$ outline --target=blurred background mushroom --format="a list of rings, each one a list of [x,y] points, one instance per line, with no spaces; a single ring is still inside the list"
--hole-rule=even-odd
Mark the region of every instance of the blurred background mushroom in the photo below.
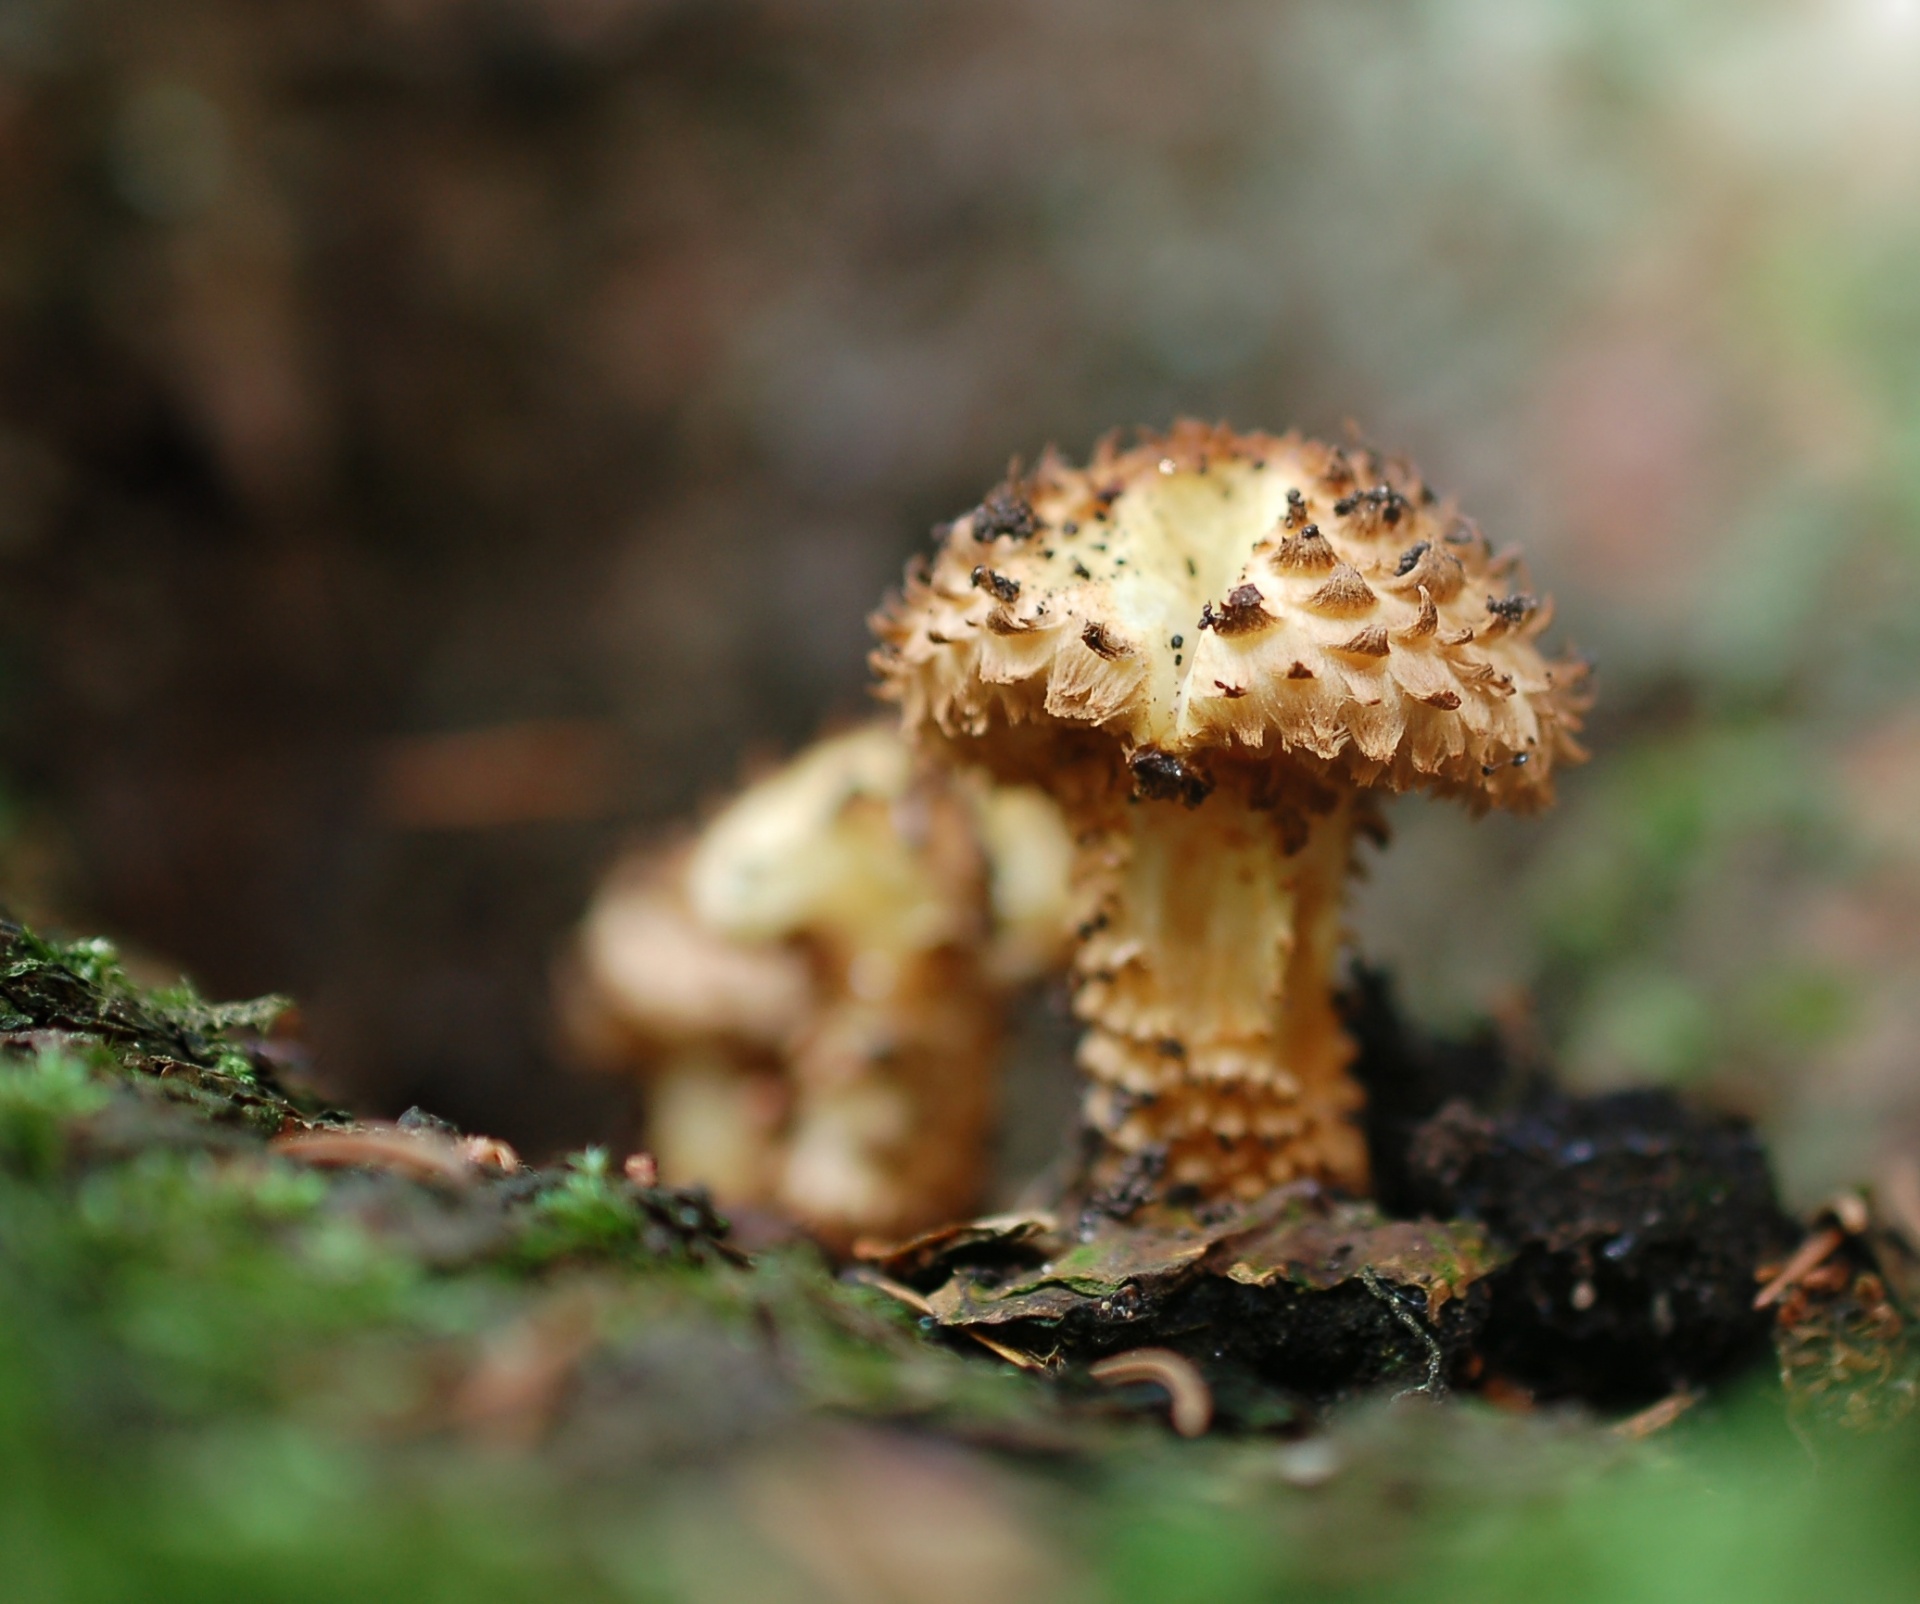
[[[1357,912],[1360,946],[1394,965],[1412,1007],[1439,1025],[1531,996],[1530,1027],[1585,1085],[1679,1081],[1762,1114],[1794,1197],[1811,1201],[1920,1132],[1920,700],[1920,323],[1920,10],[1888,0],[1585,4],[1585,0],[1236,0],[1177,10],[1134,0],[348,0],[10,0],[0,30],[0,580],[6,585],[3,893],[24,912],[117,934],[223,993],[299,993],[323,1073],[376,1112],[423,1102],[526,1149],[605,1135],[625,1101],[611,1084],[561,1079],[546,975],[616,848],[718,792],[753,748],[789,751],[865,700],[862,617],[933,522],[966,508],[1016,447],[1051,440],[1076,459],[1115,421],[1225,416],[1336,437],[1347,414],[1398,445],[1554,578],[1564,635],[1601,662],[1597,752],[1550,820],[1512,824],[1402,807]]]
[[[818,742],[732,799],[691,842],[639,850],[615,866],[590,905],[573,959],[561,970],[562,1017],[581,1060],[646,1082],[645,1137],[667,1183],[707,1185],[724,1208],[774,1208],[843,1248],[859,1236],[899,1237],[959,1217],[979,1204],[989,1181],[1010,993],[1058,964],[1068,935],[1067,871],[1071,847],[1061,815],[1037,790],[989,785],[918,762],[890,722],[874,722]]]

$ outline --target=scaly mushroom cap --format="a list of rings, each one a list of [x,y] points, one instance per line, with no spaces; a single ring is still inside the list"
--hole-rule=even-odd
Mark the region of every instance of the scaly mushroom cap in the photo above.
[[[1116,738],[1146,795],[1203,795],[1210,758],[1286,754],[1324,779],[1395,790],[1418,788],[1525,811],[1549,802],[1556,766],[1584,756],[1574,739],[1586,701],[1584,663],[1546,660],[1536,645],[1552,606],[1526,593],[1516,557],[1494,555],[1480,532],[1402,462],[1304,440],[1184,422],[1125,451],[1106,441],[1084,469],[1048,456],[949,527],[937,556],[875,618],[882,692],[901,702],[908,729],[936,730],[1000,772],[1025,776],[1058,767],[1060,726]]]
[[[829,933],[863,951],[908,955],[947,944],[978,942],[985,919],[978,892],[983,863],[966,814],[917,773],[912,752],[893,729],[874,723],[824,739],[734,798],[703,832],[692,851],[686,879],[691,907],[704,926],[738,942],[772,941],[809,933]]]

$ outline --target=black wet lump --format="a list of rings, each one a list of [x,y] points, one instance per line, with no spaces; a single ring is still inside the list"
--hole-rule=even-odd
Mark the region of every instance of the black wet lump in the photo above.
[[[1488,612],[1511,624],[1523,622],[1538,606],[1536,598],[1522,593],[1503,598],[1488,598],[1486,604]]]
[[[1791,1246],[1798,1234],[1778,1206],[1764,1150],[1748,1124],[1730,1117],[1693,1109],[1663,1090],[1578,1098],[1554,1093],[1543,1066],[1519,1062],[1490,1028],[1459,1040],[1434,1040],[1409,1025],[1397,1008],[1385,973],[1360,967],[1339,1000],[1358,1050],[1353,1072],[1367,1092],[1366,1131],[1377,1199],[1390,1214],[1477,1219],[1514,1257],[1488,1280],[1492,1306],[1476,1347],[1486,1369],[1549,1395],[1577,1396],[1608,1404],[1647,1400],[1727,1370],[1763,1347],[1769,1320],[1751,1309],[1758,1266]]]
[[[975,588],[988,588],[1000,602],[1010,603],[1018,599],[1022,588],[1018,581],[994,571],[984,565],[978,565],[972,570],[971,581]]]
[[[1460,1098],[1477,1107],[1506,1106],[1547,1089],[1541,1072],[1516,1063],[1492,1028],[1484,1026],[1458,1039],[1433,1039],[1409,1025],[1398,1007],[1390,976],[1384,970],[1357,963],[1337,1000],[1344,1024],[1358,1051],[1351,1071],[1366,1093],[1365,1130],[1375,1197],[1388,1212],[1404,1215],[1420,1212],[1407,1157],[1416,1131],[1447,1103]]]
[[[1199,806],[1214,788],[1212,779],[1178,757],[1155,748],[1144,748],[1133,755],[1129,762],[1137,795],[1147,800],[1178,801],[1189,807]]]
[[[1204,630],[1210,628],[1219,634],[1228,636],[1257,630],[1273,623],[1273,618],[1265,611],[1263,594],[1253,584],[1244,584],[1234,588],[1217,611],[1209,603],[1204,606],[1199,627]]]
[[[1002,1332],[1015,1346],[1043,1346],[1087,1362],[1144,1345],[1167,1345],[1196,1363],[1209,1380],[1223,1425],[1245,1424],[1228,1402],[1244,1399],[1271,1407],[1281,1398],[1308,1407],[1377,1390],[1443,1394],[1468,1361],[1486,1304],[1484,1283],[1476,1283],[1430,1316],[1422,1295],[1383,1279],[1353,1280],[1328,1290],[1310,1290],[1285,1284],[1247,1286],[1224,1277],[1208,1276],[1191,1281],[1165,1297],[1114,1298],[1106,1307],[1092,1300],[1043,1333]]]
[[[1648,1400],[1709,1379],[1763,1350],[1771,1317],[1753,1308],[1757,1268],[1792,1245],[1797,1233],[1779,1207],[1764,1150],[1745,1121],[1691,1108],[1664,1090],[1640,1090],[1589,1098],[1539,1094],[1503,1114],[1478,1112],[1461,1099],[1449,1103],[1415,1132],[1406,1157],[1410,1201],[1442,1218],[1475,1218],[1515,1257],[1490,1280],[1492,1306],[1478,1346],[1489,1372],[1517,1380],[1540,1394],[1577,1396],[1608,1404]]]
[[[972,515],[974,540],[985,543],[1001,537],[1023,540],[1033,535],[1038,527],[1034,511],[1029,502],[1009,488],[1003,488],[992,493]]]

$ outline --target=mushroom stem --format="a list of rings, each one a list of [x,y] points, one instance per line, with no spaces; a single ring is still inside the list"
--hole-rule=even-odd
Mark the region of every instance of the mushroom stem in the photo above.
[[[972,953],[949,945],[919,952],[870,947],[822,956],[831,1001],[793,1047],[790,1066],[796,1101],[777,1189],[778,1199],[829,1241],[843,1245],[858,1227],[898,1233],[961,1215],[977,1201],[984,1150],[993,1120],[996,1087],[983,1067],[993,1060],[1001,1022]]]
[[[1367,1188],[1367,1151],[1355,1120],[1365,1098],[1347,1070],[1354,1051],[1334,1007],[1333,986],[1354,830],[1352,799],[1316,796],[1317,814],[1235,775],[1191,809],[1175,801],[1128,800],[1082,837],[1079,884],[1094,909],[1075,959],[1075,1012],[1089,1024],[1078,1058],[1089,1078],[1084,1117],[1102,1141],[1092,1178],[1097,1188],[1157,1178],[1163,1187],[1193,1187],[1206,1197],[1254,1197],[1289,1181],[1310,1177],[1357,1193]]]

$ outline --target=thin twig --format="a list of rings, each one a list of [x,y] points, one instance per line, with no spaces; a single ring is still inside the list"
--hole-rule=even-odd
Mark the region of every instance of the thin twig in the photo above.
[[[1895,1157],[1883,1168],[1876,1191],[1876,1201],[1883,1204],[1890,1223],[1904,1240],[1910,1250],[1920,1254],[1920,1164],[1911,1153]]]
[[[1036,1374],[1049,1374],[1052,1368],[1047,1362],[1035,1355],[1025,1353],[990,1338],[977,1331],[968,1330],[967,1334],[977,1343],[1006,1362],[1024,1371]]]
[[[319,1130],[299,1132],[273,1138],[269,1145],[273,1152],[297,1162],[322,1167],[358,1167],[401,1173],[416,1179],[465,1184],[474,1178],[474,1162],[450,1140],[431,1132],[408,1132],[393,1126],[363,1126],[348,1130]]]
[[[860,1266],[851,1271],[853,1279],[904,1305],[923,1317],[933,1317],[932,1305],[924,1295],[870,1267]]]
[[[1810,1235],[1790,1257],[1772,1279],[1767,1282],[1755,1296],[1752,1307],[1756,1310],[1763,1310],[1776,1302],[1796,1284],[1817,1268],[1841,1246],[1845,1239],[1843,1232],[1835,1227],[1827,1227]]]
[[[1420,1386],[1407,1389],[1395,1396],[1402,1397],[1411,1393],[1424,1392],[1437,1399],[1445,1396],[1444,1354],[1436,1338],[1426,1324],[1411,1314],[1392,1291],[1387,1288],[1370,1266],[1362,1266],[1359,1272],[1360,1279],[1374,1296],[1386,1305],[1395,1318],[1421,1342],[1427,1353],[1428,1367],[1427,1380]]]
[[[1683,1389],[1614,1424],[1611,1429],[1613,1435],[1628,1440],[1640,1440],[1667,1428],[1700,1400],[1700,1393]]]
[[[1190,1439],[1203,1435],[1211,1424],[1214,1406],[1211,1391],[1204,1377],[1190,1361],[1170,1349],[1148,1347],[1112,1356],[1089,1367],[1092,1378],[1110,1386],[1146,1381],[1162,1387],[1170,1401],[1169,1421],[1177,1434]]]

